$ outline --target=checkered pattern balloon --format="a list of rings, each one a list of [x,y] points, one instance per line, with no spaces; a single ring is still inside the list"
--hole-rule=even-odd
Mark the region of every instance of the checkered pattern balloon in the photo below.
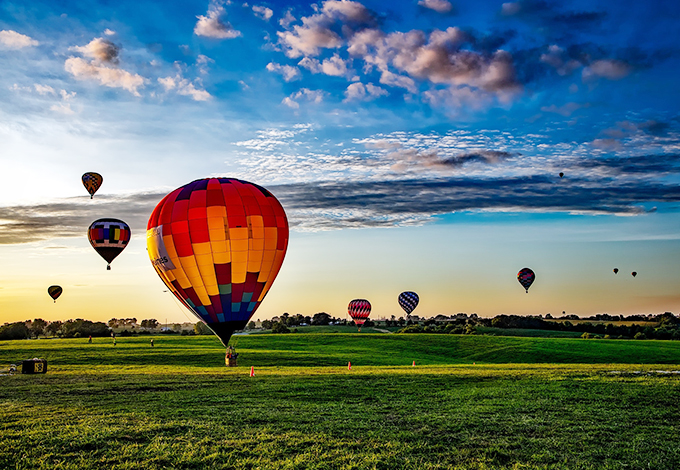
[[[255,312],[269,290],[280,269],[287,249],[289,230],[285,212],[278,200],[267,190],[249,182],[228,178],[208,178],[194,181],[168,194],[154,209],[147,226],[147,240],[148,254],[157,273],[169,289],[184,306],[212,329],[225,345],[235,330],[243,329]]]
[[[103,258],[109,263],[106,269],[110,269],[110,263],[125,249],[130,239],[131,235],[130,227],[124,222],[120,220],[111,218],[107,218],[97,220],[91,224],[88,230],[88,238],[92,246],[99,254]]]
[[[363,325],[368,318],[371,310],[371,305],[369,301],[364,299],[355,299],[350,302],[348,306],[348,312],[350,316],[353,320],[357,326]]]
[[[517,276],[520,283],[525,289],[527,293],[529,288],[535,280],[535,274],[531,269],[527,268],[522,268],[524,269],[520,270]]]
[[[103,178],[100,174],[93,172],[89,172],[82,175],[82,180],[83,184],[90,195],[92,200],[94,194],[99,188],[103,182]]]
[[[408,314],[412,313],[412,312],[417,306],[419,302],[419,296],[414,292],[410,291],[406,291],[401,293],[398,298],[398,302],[402,309]]]

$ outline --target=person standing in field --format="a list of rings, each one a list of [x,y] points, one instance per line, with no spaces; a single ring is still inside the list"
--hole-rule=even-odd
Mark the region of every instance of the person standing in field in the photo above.
[[[153,349],[154,345],[154,341],[153,337],[150,341],[150,345]]]
[[[90,334],[88,341],[89,344],[93,343],[92,342],[92,337]]]

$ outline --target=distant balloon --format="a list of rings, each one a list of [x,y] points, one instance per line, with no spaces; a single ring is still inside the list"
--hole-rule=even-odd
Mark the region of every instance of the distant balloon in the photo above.
[[[524,268],[520,270],[517,276],[519,282],[525,289],[527,293],[529,288],[535,280],[535,273],[529,268]]]
[[[125,248],[130,240],[131,234],[130,227],[124,222],[120,220],[111,218],[105,218],[97,220],[91,224],[88,230],[88,238],[90,243],[103,259],[107,260],[107,270],[110,270],[110,264]]]
[[[48,293],[50,296],[54,301],[54,303],[56,303],[56,299],[61,295],[63,291],[62,287],[57,285],[53,285],[53,286],[48,287]]]
[[[636,277],[637,276],[637,272],[634,271],[631,273],[633,277]]]
[[[619,270],[618,268],[614,268],[613,271],[616,275],[619,271]]]
[[[409,315],[417,306],[419,302],[419,297],[417,293],[411,291],[407,291],[401,293],[398,298],[398,302],[402,309]]]
[[[214,332],[226,347],[233,332],[244,328],[259,306],[272,285],[282,265],[287,249],[290,229],[285,212],[277,198],[265,188],[249,182],[231,178],[208,178],[194,181],[171,192],[160,201],[150,216],[147,227],[147,247],[149,257],[157,273],[166,286],[183,305]]]
[[[560,178],[563,178],[564,174],[565,173],[561,172],[559,174]]]
[[[82,175],[82,181],[84,186],[91,196],[92,200],[94,193],[98,190],[101,185],[103,181],[103,177],[99,174],[95,172],[88,172]]]
[[[354,321],[359,328],[359,332],[361,327],[365,322],[368,318],[371,310],[371,305],[369,301],[364,299],[355,299],[350,302],[348,306],[348,312],[350,316]]]

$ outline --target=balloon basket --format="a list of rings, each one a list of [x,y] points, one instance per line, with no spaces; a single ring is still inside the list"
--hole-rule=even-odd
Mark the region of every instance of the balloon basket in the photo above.
[[[111,270],[111,266],[109,265],[107,265],[107,270]]]
[[[233,357],[231,358],[225,358],[225,365],[228,367],[237,367],[237,358],[233,358]]]

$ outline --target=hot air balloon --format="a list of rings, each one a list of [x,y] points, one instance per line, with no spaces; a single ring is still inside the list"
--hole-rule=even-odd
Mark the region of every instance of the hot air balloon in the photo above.
[[[130,240],[131,234],[130,227],[124,222],[120,220],[111,218],[105,218],[94,221],[90,226],[88,230],[88,238],[92,246],[99,254],[103,258],[107,261],[107,270],[110,270],[110,264],[125,248]]]
[[[92,200],[94,193],[98,190],[101,185],[103,181],[103,177],[99,174],[95,172],[88,172],[82,175],[82,180],[83,184],[91,196]]]
[[[368,318],[371,310],[371,305],[369,301],[364,299],[355,299],[350,302],[348,306],[348,312],[350,316],[358,327],[360,332],[361,325],[362,326]]]
[[[48,287],[47,291],[51,298],[53,298],[54,302],[55,303],[56,303],[56,299],[62,294],[63,290],[61,286],[55,285],[53,285]]]
[[[255,184],[231,178],[208,178],[194,181],[173,191],[161,200],[152,213],[147,226],[147,244],[149,257],[158,275],[179,301],[214,332],[226,347],[233,332],[244,328],[268,292],[282,265],[287,248],[289,232],[286,214],[280,203],[268,190]]]
[[[613,271],[616,275],[619,271],[619,270],[618,268],[614,268]]]
[[[637,272],[634,271],[630,274],[634,277],[638,276],[637,275]]]
[[[535,280],[535,273],[529,268],[524,268],[520,270],[517,276],[519,282],[525,289],[527,293],[529,288]]]
[[[398,298],[398,302],[402,309],[409,315],[417,306],[419,302],[419,296],[414,292],[410,291],[406,291],[401,293]]]
[[[564,174],[565,173],[561,172],[559,174],[560,178],[563,178]]]

